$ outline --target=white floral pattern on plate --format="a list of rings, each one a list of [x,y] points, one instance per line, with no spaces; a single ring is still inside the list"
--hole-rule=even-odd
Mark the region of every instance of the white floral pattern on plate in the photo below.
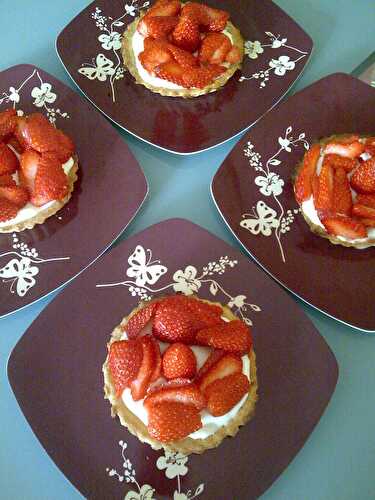
[[[278,143],[279,147],[276,153],[267,160],[265,166],[263,166],[261,155],[255,151],[254,146],[251,142],[248,142],[244,150],[244,154],[249,160],[249,164],[255,171],[261,173],[255,177],[254,183],[259,187],[260,192],[264,197],[272,198],[276,203],[276,209],[272,208],[264,201],[260,199],[252,209],[251,213],[242,214],[242,219],[239,225],[254,235],[261,234],[268,237],[274,234],[278,243],[281,255],[282,261],[286,262],[285,254],[281,240],[282,235],[286,234],[290,230],[290,226],[294,221],[295,215],[301,211],[297,208],[285,210],[278,197],[283,193],[284,181],[277,173],[270,171],[271,167],[279,167],[283,162],[278,158],[283,152],[290,153],[292,149],[302,145],[307,151],[309,148],[309,144],[305,137],[305,133],[301,132],[295,140],[291,134],[293,129],[290,125],[286,130],[284,136],[278,137]]]
[[[288,49],[289,51],[296,52],[300,54],[296,59],[291,59],[289,55],[280,55],[277,59],[272,58],[268,61],[268,65],[262,69],[254,73],[250,76],[241,76],[239,80],[241,82],[255,79],[260,82],[259,87],[261,90],[266,86],[271,76],[272,71],[274,75],[283,77],[287,72],[295,69],[297,63],[308,55],[308,52],[304,51],[292,46],[287,45],[287,38],[281,38],[281,34],[276,36],[270,32],[265,32],[269,43],[262,43],[259,41],[245,41],[245,54],[252,60],[257,59],[259,55],[264,53],[264,48],[279,49]]]
[[[165,450],[165,455],[158,458],[156,464],[157,469],[161,470],[165,470],[166,477],[171,480],[177,478],[177,488],[174,492],[173,496],[173,500],[192,500],[200,495],[204,490],[204,483],[200,484],[193,493],[190,489],[185,493],[181,491],[181,476],[185,476],[188,472],[187,462],[189,458],[179,453],[172,453]],[[137,482],[136,473],[130,460],[126,457],[125,452],[127,448],[127,443],[122,440],[118,443],[121,449],[121,454],[123,462],[122,465],[124,472],[120,474],[113,468],[107,468],[106,471],[110,477],[116,477],[121,484],[124,480],[137,486],[138,491],[129,491],[123,500],[156,500],[155,493],[155,489],[151,486],[147,484],[141,485]]]
[[[115,29],[124,30],[125,23],[122,21],[126,16],[135,17],[138,11],[149,6],[150,2],[146,0],[140,7],[137,0],[132,0],[130,4],[125,4],[123,13],[115,19],[113,17],[104,15],[99,7],[96,7],[94,12],[90,13],[97,27],[102,33],[97,37],[102,49],[110,53],[108,57],[102,53],[97,54],[91,63],[82,64],[78,71],[81,74],[91,80],[98,80],[101,82],[109,82],[113,104],[116,102],[116,97],[115,82],[123,78],[126,71],[119,54],[121,47],[122,34]]]
[[[0,254],[0,263],[4,257],[14,257],[6,263],[0,270],[0,278],[3,283],[10,283],[10,293],[14,294],[16,292],[19,297],[24,297],[27,293],[36,283],[36,277],[39,273],[39,265],[46,263],[69,260],[71,257],[66,257],[45,259],[41,258],[35,248],[30,248],[27,244],[22,242],[15,232],[12,236],[13,244],[13,250]]]
[[[102,284],[95,285],[99,288],[125,286],[133,297],[137,296],[144,301],[151,300],[153,294],[160,293],[168,290],[176,292],[181,292],[187,295],[195,294],[200,290],[203,285],[208,285],[210,294],[215,297],[220,292],[227,302],[227,306],[233,310],[235,315],[239,315],[244,322],[250,326],[253,324],[251,319],[246,315],[249,309],[254,312],[260,312],[261,308],[257,305],[245,301],[248,298],[244,295],[233,296],[225,290],[219,282],[211,277],[215,274],[221,275],[225,273],[228,268],[233,268],[239,263],[235,260],[230,260],[229,256],[221,256],[218,261],[209,262],[199,273],[197,268],[190,264],[183,269],[179,269],[175,271],[172,277],[173,281],[159,288],[153,288],[148,285],[154,285],[164,274],[168,272],[168,268],[161,264],[159,260],[152,261],[152,251],[149,249],[145,250],[141,245],[137,245],[133,253],[129,256],[128,261],[129,267],[127,268],[126,275],[134,280],[126,280],[114,283]]]

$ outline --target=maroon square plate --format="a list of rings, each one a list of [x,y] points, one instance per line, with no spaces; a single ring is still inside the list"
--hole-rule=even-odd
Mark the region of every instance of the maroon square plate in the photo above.
[[[82,271],[104,252],[132,220],[147,195],[147,184],[140,167],[121,137],[105,119],[73,91],[50,75],[32,65],[19,65],[1,72],[0,101],[0,111],[13,106],[21,113],[41,112],[60,128],[68,133],[74,141],[79,159],[79,174],[71,200],[59,212],[31,230],[26,230],[19,233],[0,234],[0,317],[16,311],[32,303],[61,286]]]
[[[197,153],[222,143],[243,131],[255,122],[278,102],[301,74],[309,58],[312,48],[312,40],[292,19],[270,0],[207,0],[208,4],[229,11],[234,24],[239,28],[246,42],[246,52],[242,72],[237,72],[223,88],[212,94],[188,100],[160,96],[135,83],[133,77],[123,69],[121,53],[121,36],[127,26],[149,2],[141,0],[112,0],[96,0],[78,15],[57,37],[57,52],[63,64],[73,80],[90,101],[109,118],[125,130],[148,143],[174,153],[183,154]],[[78,47],[75,40],[80,40]]]
[[[259,122],[236,146],[218,170],[212,182],[212,193],[219,211],[234,234],[256,261],[282,285],[319,310],[353,327],[369,331],[375,331],[375,309],[373,305],[373,294],[375,275],[375,248],[357,250],[334,245],[312,233],[301,215],[294,197],[292,177],[296,166],[311,143],[321,138],[335,133],[356,132],[363,134],[375,134],[374,106],[375,102],[375,90],[353,77],[343,74],[335,74],[321,80],[293,96]]]
[[[248,258],[205,230],[185,220],[172,219],[153,226],[117,246],[70,285],[43,311],[14,349],[8,365],[9,380],[24,414],[44,447],[60,469],[86,498],[167,499],[181,500],[195,497],[219,500],[249,500],[258,496],[270,486],[298,452],[319,420],[335,388],[338,372],[336,360],[326,343],[292,299]],[[140,300],[174,291],[190,294],[198,292],[201,297],[226,303],[253,328],[260,391],[255,418],[242,428],[234,439],[228,438],[216,449],[187,457],[156,452],[133,436],[115,419],[111,419],[109,403],[103,399],[102,364],[106,356],[106,343],[113,328]],[[32,366],[33,377],[28,376]]]

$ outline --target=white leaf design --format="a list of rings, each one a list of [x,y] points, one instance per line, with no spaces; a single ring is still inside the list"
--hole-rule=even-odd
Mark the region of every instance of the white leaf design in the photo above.
[[[113,24],[114,26],[119,27],[124,25],[124,23],[120,21],[115,21]]]
[[[273,159],[269,161],[270,166],[271,165],[275,165],[276,166],[280,164],[281,162],[282,161],[275,159]]]
[[[204,488],[204,484],[202,484],[204,483],[200,484],[197,488],[195,492],[195,496],[197,496],[201,494],[203,492]]]
[[[292,128],[290,125],[286,130],[286,135],[290,134],[292,132]]]
[[[253,324],[251,320],[249,318],[243,317],[242,319],[248,326],[252,326]]]
[[[217,294],[218,288],[217,284],[214,282],[212,282],[210,286],[210,290],[211,294],[215,296]]]

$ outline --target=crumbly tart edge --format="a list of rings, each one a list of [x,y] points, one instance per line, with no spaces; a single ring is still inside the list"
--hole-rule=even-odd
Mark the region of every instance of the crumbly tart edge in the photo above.
[[[157,87],[144,81],[138,71],[132,46],[132,39],[138,25],[139,20],[143,17],[143,14],[130,23],[123,35],[122,40],[122,55],[126,67],[137,83],[144,86],[153,92],[166,96],[173,97],[192,98],[216,91],[226,83],[241,66],[244,54],[244,42],[240,32],[229,20],[226,26],[226,29],[232,37],[233,45],[238,47],[241,52],[241,62],[231,65],[221,76],[217,78],[210,84],[202,89],[195,88],[189,89],[185,88],[176,90]]]
[[[143,443],[147,443],[155,450],[164,449],[173,452],[179,452],[185,455],[193,453],[200,454],[209,449],[217,447],[227,436],[235,436],[239,430],[239,428],[245,424],[254,416],[258,385],[257,379],[256,358],[253,348],[248,356],[250,361],[250,378],[251,384],[247,398],[235,417],[231,420],[225,426],[221,427],[213,434],[204,439],[193,439],[188,437],[182,440],[169,443],[161,443],[150,436],[146,427],[143,422],[126,407],[121,398],[116,398],[114,388],[108,366],[108,356],[102,368],[104,378],[104,399],[108,399],[111,405],[111,415],[114,419],[117,415],[121,423],[124,426]],[[123,334],[122,327],[126,325],[127,321],[142,308],[146,304],[142,303],[132,311],[128,317],[124,317],[120,324],[113,330],[108,346],[113,342],[120,340]],[[222,306],[224,316],[230,320],[238,319],[229,308],[221,304],[203,300],[206,302],[217,305]]]
[[[52,205],[44,210],[40,211],[37,215],[18,224],[13,224],[0,228],[0,233],[20,232],[26,229],[32,229],[35,225],[44,223],[46,219],[57,213],[61,208],[67,204],[71,197],[74,189],[74,184],[78,178],[77,174],[78,170],[78,158],[75,154],[74,159],[74,164],[70,170],[68,176],[68,193],[63,200],[55,200]]]
[[[324,230],[321,226],[319,226],[312,222],[310,218],[301,210],[302,215],[309,227],[312,232],[317,235],[324,238],[329,240],[332,244],[339,245],[346,247],[354,248],[359,249],[366,249],[375,246],[375,239],[370,239],[365,242],[356,242],[344,241],[334,235],[331,235]],[[339,134],[335,135],[332,135],[314,143],[311,146],[318,143],[322,146],[336,139],[340,139],[353,135],[351,134]],[[302,166],[303,160],[297,165],[295,172],[295,179],[299,171]],[[366,136],[361,136],[362,138]],[[294,187],[294,181],[293,184]]]

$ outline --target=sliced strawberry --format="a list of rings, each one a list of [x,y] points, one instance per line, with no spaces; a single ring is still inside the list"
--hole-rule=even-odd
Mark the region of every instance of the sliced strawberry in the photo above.
[[[375,158],[372,158],[366,161],[365,161],[358,166],[355,170],[350,180],[350,183],[353,189],[363,194],[368,194],[375,193]]]
[[[164,79],[171,82],[184,87],[185,85],[184,79],[184,75],[185,69],[175,61],[171,61],[159,65],[159,66],[155,67],[155,73],[159,78]]]
[[[375,208],[375,194],[371,195],[372,194],[367,195],[359,194],[356,198],[356,203],[370,207]]]
[[[198,63],[198,61],[196,57],[189,52],[173,45],[174,44],[168,44],[168,49],[177,63],[181,65],[184,68],[196,67]]]
[[[141,365],[139,369],[137,377],[132,381],[130,386],[132,398],[136,401],[142,399],[146,394],[148,388],[151,382],[151,379],[155,371],[156,365],[155,352],[155,348],[153,340],[150,336],[145,336],[135,340],[140,343],[142,347],[143,356]]]
[[[34,183],[34,188],[31,194],[31,202],[36,206],[41,206],[53,200],[61,200],[68,194],[68,180],[60,161],[54,154],[44,153],[40,157]]]
[[[150,380],[151,383],[157,380],[161,377],[162,371],[162,359],[159,344],[157,340],[151,337],[152,343],[153,343],[154,357],[154,369],[151,375]]]
[[[197,411],[201,411],[206,405],[206,400],[196,384],[192,382],[188,382],[184,379],[179,379],[159,386],[155,388],[148,394],[144,400],[144,406],[147,408],[156,404],[164,402],[171,402],[182,403],[186,405],[191,405],[195,407]]]
[[[213,8],[206,5],[202,5],[204,15],[208,17],[208,23],[207,30],[213,32],[220,32],[224,30],[229,19],[229,13],[223,10]]]
[[[18,211],[18,207],[5,198],[0,198],[0,223],[5,222],[13,218],[17,215]]]
[[[172,36],[172,40],[175,45],[181,48],[190,52],[193,52],[198,49],[201,40],[200,37],[199,27],[198,23],[188,17],[181,17],[178,23],[173,32]]]
[[[188,17],[196,22],[202,27],[208,27],[209,23],[210,23],[210,19],[207,13],[206,13],[203,5],[199,3],[191,2],[187,2],[189,3],[184,4],[181,15],[184,17]]]
[[[365,238],[367,235],[366,227],[359,221],[345,216],[336,215],[323,218],[322,222],[328,233],[334,235],[343,237],[350,240],[350,239]]]
[[[25,150],[24,148],[17,139],[14,135],[9,138],[8,138],[6,142],[11,148],[19,154],[22,154]]]
[[[315,143],[304,156],[302,165],[298,173],[295,183],[294,188],[296,200],[300,204],[305,201],[309,199],[312,194],[312,179],[315,172],[320,153],[320,145]]]
[[[223,313],[223,310],[220,306],[208,303],[201,300],[196,299],[190,296],[187,301],[187,307],[191,312],[199,323],[201,328],[212,326],[223,323],[223,321],[221,317]]]
[[[166,48],[153,47],[144,51],[139,54],[139,59],[142,65],[145,69],[151,73],[154,73],[155,68],[161,64],[170,61],[172,61],[172,57],[170,53]]]
[[[174,343],[163,353],[162,366],[163,374],[166,379],[187,378],[192,378],[196,375],[197,365],[196,358],[192,350],[187,345],[180,343]]]
[[[344,215],[351,215],[352,205],[353,205],[351,191],[349,182],[346,171],[342,168],[337,168],[334,172],[333,200],[333,212]]]
[[[147,427],[150,435],[159,442],[167,443],[179,440],[200,429],[202,426],[201,418],[199,413],[194,406],[173,402],[165,402],[153,405],[149,408],[148,415],[148,423]]]
[[[148,11],[147,15],[152,16],[176,16],[179,14],[181,7],[181,2],[177,0],[158,0]]]
[[[57,144],[52,152],[57,156],[62,164],[69,160],[72,156],[75,150],[75,146],[72,140],[62,131],[58,129],[55,129],[55,133],[57,142]]]
[[[196,343],[209,346],[218,349],[222,349],[229,352],[234,352],[242,354],[248,353],[252,345],[252,340],[250,330],[245,323],[239,320],[233,320],[219,325],[200,330],[196,336]]]
[[[204,67],[194,68],[186,68],[185,75],[184,73],[185,86],[191,88],[189,87],[203,88],[212,83],[214,79],[222,74],[226,69],[222,67],[217,65],[208,65]]]
[[[26,186],[31,194],[34,190],[35,179],[38,168],[41,155],[35,151],[29,150],[22,154],[20,158],[20,162],[21,168],[19,175],[21,185]]]
[[[367,137],[365,143],[365,152],[369,154],[374,157],[375,157],[375,137]]]
[[[13,134],[16,126],[17,120],[17,112],[13,109],[8,109],[0,113],[0,141],[7,140],[11,134]]]
[[[179,342],[187,344],[194,344],[196,333],[200,325],[186,306],[183,301],[175,300],[170,300],[164,300],[160,302],[155,315],[153,327],[153,335],[160,340],[164,342]]]
[[[205,391],[205,395],[207,399],[207,408],[209,412],[216,417],[224,415],[229,411],[248,393],[250,385],[248,378],[242,373],[236,373],[217,380],[216,380],[206,387]]]
[[[321,171],[319,175],[318,191],[317,196],[314,200],[315,206],[319,213],[327,213],[332,210],[333,200],[333,194],[334,172],[333,168],[327,163],[323,165]]]
[[[16,186],[16,183],[12,176],[13,175],[8,174],[6,175],[0,175],[0,186]]]
[[[136,378],[141,366],[143,353],[142,345],[139,341],[131,340],[123,340],[121,341],[113,342],[109,347],[108,364],[112,379],[115,387],[116,397],[120,397],[124,389],[130,386],[131,382]]]
[[[241,51],[237,46],[233,46],[230,51],[226,54],[225,61],[231,63],[229,64],[234,64],[239,63],[242,59],[242,55]]]
[[[4,198],[11,202],[19,208],[23,208],[29,200],[29,195],[28,191],[25,187],[14,185],[9,185],[7,186],[0,186],[0,198]]]
[[[199,51],[199,59],[201,63],[219,64],[225,61],[226,56],[232,48],[231,42],[227,36],[221,33],[210,33],[204,38]]]
[[[20,165],[16,155],[6,144],[0,142],[0,175],[12,174],[16,172]]]
[[[208,385],[209,385],[214,381],[236,373],[242,373],[242,361],[240,357],[232,353],[224,353],[221,351],[214,351],[199,371],[196,378],[196,382],[203,393]]]
[[[374,228],[375,226],[375,219],[358,218],[359,222],[361,222],[364,226]]]
[[[358,164],[358,160],[353,159],[346,157],[341,156],[337,154],[326,154],[324,157],[324,163],[328,163],[334,168],[341,168],[345,169],[346,172],[349,172],[353,170]]]
[[[155,39],[164,39],[168,34],[172,32],[177,25],[179,20],[178,17],[167,16],[165,17],[160,16],[152,17],[148,16],[144,16],[139,23],[137,29],[144,37],[151,37]]]
[[[127,321],[126,325],[123,326],[123,330],[125,330],[128,338],[134,338],[138,336],[146,326],[153,318],[156,311],[157,305],[158,304],[156,301],[142,308]]]
[[[355,217],[375,220],[375,208],[362,205],[356,202],[353,206],[352,211],[352,215]]]
[[[363,153],[365,148],[363,144],[359,142],[356,136],[346,139],[334,141],[326,144],[324,151],[327,154],[333,154],[348,158],[354,159],[359,157]],[[352,142],[348,142],[353,138]]]

